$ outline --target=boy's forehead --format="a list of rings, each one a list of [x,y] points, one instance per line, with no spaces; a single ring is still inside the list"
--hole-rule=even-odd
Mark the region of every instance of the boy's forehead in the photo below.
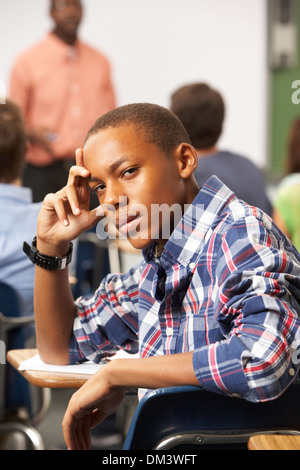
[[[89,137],[84,146],[84,164],[89,170],[91,166],[100,170],[105,168],[109,169],[113,169],[117,166],[133,159],[143,161],[141,160],[149,159],[149,146],[152,145],[142,139],[142,137],[135,132],[133,126],[124,126],[122,127],[111,127],[102,129]]]
[[[133,126],[120,126],[118,127],[108,127],[101,129],[95,133],[89,136],[86,142],[85,147],[89,148],[91,146],[101,146],[113,143],[117,143],[124,144],[127,142],[127,139],[130,135],[130,141],[137,139],[138,140],[141,138],[135,130]]]
[[[90,135],[85,144],[84,149],[84,153],[88,156],[89,153],[96,154],[100,157],[104,157],[118,158],[122,155],[132,155],[136,154],[141,157],[148,152],[151,148],[155,147],[159,148],[153,143],[151,143],[145,139],[143,132],[134,125],[123,125],[118,127],[109,127],[99,130],[97,133]]]
[[[102,143],[108,142],[112,140],[117,141],[124,142],[127,136],[130,136],[130,139],[140,140],[144,140],[145,133],[141,127],[137,125],[131,124],[124,124],[117,126],[108,126],[100,129],[89,137],[88,141],[93,138],[99,142],[104,142]]]

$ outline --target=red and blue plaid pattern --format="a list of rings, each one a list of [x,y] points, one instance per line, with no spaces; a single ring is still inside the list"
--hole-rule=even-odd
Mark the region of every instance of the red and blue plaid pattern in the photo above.
[[[237,199],[232,192],[215,177],[211,177],[199,192],[193,203],[187,210],[166,244],[161,259],[156,259],[154,246],[144,251],[144,261],[124,275],[110,275],[103,280],[92,299],[77,299],[78,312],[74,324],[74,333],[70,346],[70,362],[87,359],[97,362],[120,347],[132,353],[139,351],[141,357],[194,351],[193,358],[194,371],[201,387],[211,391],[241,397],[250,401],[265,401],[275,398],[281,394],[297,375],[298,365],[292,358],[293,351],[300,346],[299,314],[300,310],[300,255],[289,241],[278,229],[267,215]]]

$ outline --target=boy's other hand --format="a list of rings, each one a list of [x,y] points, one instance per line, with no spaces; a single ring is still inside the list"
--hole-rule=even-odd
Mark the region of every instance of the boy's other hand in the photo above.
[[[109,378],[109,374],[106,373],[108,365],[106,365],[95,374],[72,396],[65,414],[62,425],[65,441],[69,450],[89,450],[91,446],[90,432],[92,428],[101,423],[111,414],[115,412],[119,407],[125,396],[125,388],[121,387],[113,387],[110,382]]]

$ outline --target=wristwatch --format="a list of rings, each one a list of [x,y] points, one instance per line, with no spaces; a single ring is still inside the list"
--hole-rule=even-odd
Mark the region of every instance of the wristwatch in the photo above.
[[[30,261],[38,266],[47,270],[63,270],[70,262],[72,258],[73,245],[70,241],[70,247],[68,252],[66,256],[62,257],[50,256],[42,254],[37,250],[36,245],[37,240],[35,236],[33,240],[31,246],[26,242],[23,243],[23,250],[25,254],[29,257]]]

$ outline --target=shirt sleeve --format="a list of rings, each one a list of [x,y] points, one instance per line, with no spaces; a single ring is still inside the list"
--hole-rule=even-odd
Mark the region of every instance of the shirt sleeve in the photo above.
[[[101,75],[102,79],[99,84],[101,92],[101,114],[104,114],[110,111],[116,107],[116,102],[117,102],[115,89],[113,81],[113,77],[111,65],[108,59],[101,55],[99,62],[99,68],[101,71]]]
[[[295,231],[294,226],[295,213],[294,211],[293,196],[295,195],[295,191],[289,186],[281,186],[278,191],[274,202],[274,206],[281,216],[289,233],[292,237]]]
[[[12,69],[10,80],[10,92],[9,92],[11,99],[15,101],[21,108],[26,120],[28,119],[28,112],[31,89],[29,68],[26,65],[22,57],[19,57]]]
[[[112,355],[119,349],[123,349],[130,353],[136,353],[138,350],[138,289],[139,279],[142,268],[142,262],[136,269],[132,269],[125,275],[108,275],[102,282],[92,298],[88,299],[79,298],[76,302],[77,310],[74,322],[73,333],[70,343],[69,358],[71,364],[79,361],[90,360],[94,362],[99,362],[105,357]]]
[[[193,360],[194,369],[200,386],[211,391],[240,397],[254,402],[271,400],[278,397],[296,377],[299,366],[295,351],[300,344],[299,323],[300,301],[300,267],[299,256],[288,240],[284,238],[275,227],[271,230],[262,223],[253,216],[234,223],[222,237],[214,265],[214,273],[216,278],[215,315],[225,339],[194,351]]]

